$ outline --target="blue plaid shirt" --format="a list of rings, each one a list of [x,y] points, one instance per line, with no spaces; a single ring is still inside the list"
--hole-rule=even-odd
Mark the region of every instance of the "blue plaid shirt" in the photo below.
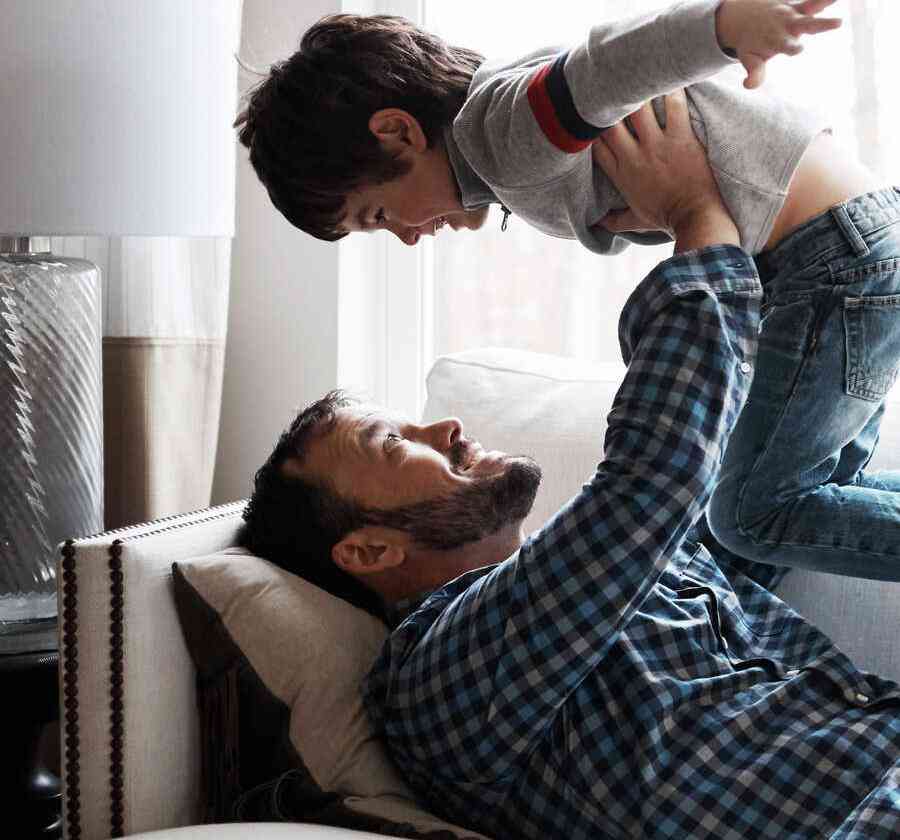
[[[897,685],[861,672],[823,635],[748,574],[748,566],[723,552],[713,555],[692,528],[707,504],[729,436],[751,383],[762,291],[752,260],[739,248],[717,246],[673,257],[656,268],[636,289],[622,313],[620,340],[628,370],[611,410],[602,463],[583,489],[506,561],[464,574],[433,593],[393,630],[363,687],[367,710],[414,789],[435,813],[494,838],[747,838],[900,838],[900,692]]]

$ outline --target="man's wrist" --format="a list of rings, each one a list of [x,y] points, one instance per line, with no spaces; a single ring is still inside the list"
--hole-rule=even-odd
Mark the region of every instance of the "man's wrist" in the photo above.
[[[674,252],[676,254],[718,244],[740,245],[740,236],[734,221],[724,208],[707,208],[707,209],[686,215],[672,227],[676,242]]]

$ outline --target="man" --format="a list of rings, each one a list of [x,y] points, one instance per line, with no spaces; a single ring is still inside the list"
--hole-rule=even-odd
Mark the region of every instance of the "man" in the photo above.
[[[453,418],[426,427],[331,395],[299,416],[259,474],[247,514],[250,547],[370,609],[383,608],[394,629],[362,688],[369,713],[417,793],[435,812],[495,838],[661,837],[672,838],[896,837],[900,828],[900,687],[860,672],[825,637],[747,575],[728,553],[701,543],[695,528],[716,482],[729,435],[750,387],[759,323],[760,285],[752,259],[735,246],[738,235],[691,130],[683,95],[667,97],[667,129],[661,130],[647,107],[605,134],[596,157],[628,201],[634,226],[669,231],[676,251],[640,284],[623,312],[620,333],[628,370],[610,413],[603,458],[593,478],[543,529],[527,538],[520,532],[540,477],[531,460],[483,450]]]

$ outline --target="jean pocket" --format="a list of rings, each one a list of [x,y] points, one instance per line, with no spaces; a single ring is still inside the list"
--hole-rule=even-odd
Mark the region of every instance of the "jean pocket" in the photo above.
[[[845,297],[843,310],[846,350],[845,390],[847,394],[875,402],[880,402],[896,381],[900,367],[900,294],[882,296]]]

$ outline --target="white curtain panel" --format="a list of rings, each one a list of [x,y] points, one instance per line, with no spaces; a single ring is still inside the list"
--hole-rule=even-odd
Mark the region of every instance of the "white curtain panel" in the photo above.
[[[111,528],[208,506],[210,499],[218,431],[227,319],[231,238],[119,237],[62,237],[51,240],[53,253],[86,258],[100,266],[103,280],[104,477],[105,526]]]

